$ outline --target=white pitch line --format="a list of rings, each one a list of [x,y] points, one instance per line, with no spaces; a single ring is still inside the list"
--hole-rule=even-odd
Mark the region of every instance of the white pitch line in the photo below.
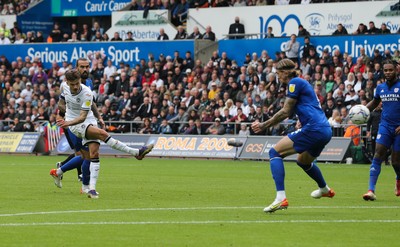
[[[29,223],[6,223],[0,224],[0,227],[24,227],[35,226],[33,227],[42,226],[59,226],[66,225],[64,226],[77,225],[200,225],[223,224],[265,224],[288,223],[296,224],[303,223],[400,223],[400,220],[385,220],[381,219],[373,220],[351,220],[347,219],[345,220],[258,220],[228,221],[219,220],[215,221],[155,221],[144,221],[122,222],[51,222]]]
[[[116,212],[139,211],[189,211],[226,210],[236,210],[257,209],[261,209],[265,207],[261,206],[244,206],[242,207],[193,207],[171,208],[142,208],[108,209],[86,210],[77,210],[55,211],[29,212],[14,213],[6,214],[0,214],[0,217],[27,216],[30,215],[40,215],[63,214],[86,213],[109,212]],[[400,209],[400,206],[294,206],[290,206],[290,209],[337,209]]]

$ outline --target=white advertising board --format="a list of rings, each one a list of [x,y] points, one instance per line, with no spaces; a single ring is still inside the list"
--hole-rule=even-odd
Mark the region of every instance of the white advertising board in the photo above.
[[[1,16],[0,17],[0,23],[5,22],[6,24],[6,28],[9,29],[13,28],[14,25],[12,24],[17,21],[16,16],[17,15],[3,15]]]
[[[107,32],[107,33],[111,39],[115,32],[119,32],[121,38],[124,40],[126,37],[127,32],[131,31],[133,34],[133,39],[136,41],[152,41],[157,40],[159,33],[160,28],[164,28],[165,32],[169,37],[170,40],[173,40],[177,32],[175,28],[168,20],[168,10],[150,10],[146,18],[143,17],[144,11],[128,11],[112,12],[112,26]]]
[[[251,34],[266,33],[269,25],[273,28],[273,32],[276,37],[287,36],[298,33],[298,25],[301,24],[313,35],[330,35],[336,30],[337,24],[341,23],[345,26],[349,33],[355,32],[360,22],[367,25],[371,21],[375,22],[376,27],[380,28],[381,24],[385,23],[392,33],[398,32],[400,25],[400,18],[399,11],[391,11],[390,7],[397,3],[395,1],[372,1],[367,2],[332,3],[301,5],[269,6],[241,7],[189,9],[188,33],[191,33],[194,26],[198,26],[203,32],[206,25],[211,25],[213,32],[215,32],[217,39],[222,39],[228,34],[229,26],[233,23],[236,16],[240,16],[240,20],[245,26],[246,34]]]

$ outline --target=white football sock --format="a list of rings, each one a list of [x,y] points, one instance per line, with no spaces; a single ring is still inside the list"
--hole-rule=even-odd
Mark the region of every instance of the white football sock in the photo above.
[[[61,168],[58,168],[56,172],[57,176],[59,176],[63,174],[63,170],[62,172]]]
[[[323,188],[319,188],[322,194],[325,194],[329,192],[330,189],[327,185]]]
[[[118,150],[122,152],[129,153],[135,156],[139,154],[139,149],[132,148],[128,146],[124,143],[115,139],[110,136],[105,140],[105,143],[114,149]]]
[[[284,190],[280,191],[277,191],[276,198],[274,202],[275,203],[283,201],[286,197],[286,194]]]
[[[97,181],[99,173],[100,167],[100,163],[98,159],[94,161],[94,159],[93,159],[90,164],[90,176],[89,189],[91,190],[95,190],[96,188]]]

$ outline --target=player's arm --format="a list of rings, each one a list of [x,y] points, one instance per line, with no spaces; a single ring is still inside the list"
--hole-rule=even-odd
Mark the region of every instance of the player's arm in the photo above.
[[[89,111],[87,110],[81,110],[80,113],[80,115],[76,118],[72,120],[68,121],[63,121],[65,120],[61,119],[57,121],[57,125],[63,128],[67,128],[67,127],[79,124],[83,122],[84,122],[87,117]]]
[[[365,106],[371,111],[372,111],[379,105],[381,100],[378,98],[374,98]]]
[[[286,99],[283,108],[274,115],[273,116],[273,117],[266,121],[262,122],[254,122],[252,125],[252,129],[257,133],[271,126],[273,126],[282,121],[291,115],[292,113],[297,100],[293,98],[286,97]]]
[[[59,100],[58,105],[58,116],[62,118],[64,118],[66,111],[66,103],[64,98],[62,96]]]
[[[97,105],[93,100],[92,106],[91,104],[91,109],[94,115],[98,120],[99,124],[100,122],[100,126],[103,130],[105,128],[105,124],[104,121],[99,113],[97,106]]]
[[[60,91],[61,91],[60,98],[58,102],[58,115],[56,119],[63,119],[65,115],[66,111],[66,103],[64,93],[63,86],[61,86]]]

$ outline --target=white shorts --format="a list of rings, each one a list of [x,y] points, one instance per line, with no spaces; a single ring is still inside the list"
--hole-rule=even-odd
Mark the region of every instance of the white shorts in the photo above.
[[[98,127],[96,119],[86,119],[84,122],[73,126],[70,126],[69,128],[73,134],[82,139],[82,144],[84,147],[87,143],[91,142],[95,142],[100,143],[100,140],[96,139],[97,140],[90,140],[86,139],[86,132],[88,127],[91,126]]]

